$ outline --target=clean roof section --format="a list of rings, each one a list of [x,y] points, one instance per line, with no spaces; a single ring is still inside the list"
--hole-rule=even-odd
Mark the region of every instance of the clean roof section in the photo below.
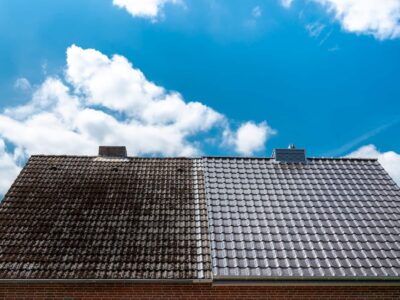
[[[273,159],[231,158],[204,158],[204,163],[212,254],[213,278],[252,279],[352,279],[383,278],[400,277],[400,189],[383,169],[376,160],[346,159],[307,159],[307,163],[303,164],[280,163]]]

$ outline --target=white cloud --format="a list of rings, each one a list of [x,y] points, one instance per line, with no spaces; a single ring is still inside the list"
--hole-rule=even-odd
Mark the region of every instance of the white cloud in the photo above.
[[[362,34],[369,34],[379,39],[395,38],[400,37],[400,0],[313,0],[328,8],[328,10],[333,12],[337,20],[340,21],[342,28],[347,31]]]
[[[285,8],[289,8],[292,4],[293,0],[280,0],[281,5],[285,7]]]
[[[113,0],[113,4],[118,7],[125,9],[134,17],[142,17],[149,18],[155,20],[161,13],[163,6],[168,3],[173,4],[180,4],[184,3],[180,0]]]
[[[342,28],[346,31],[358,34],[362,34],[371,35],[380,40],[387,39],[400,38],[400,0],[310,0],[321,5],[326,8],[328,12],[333,14],[335,19],[340,23]],[[281,0],[282,5],[289,8],[293,0]]]
[[[48,77],[34,92],[30,101],[24,105],[6,108],[0,115],[0,139],[12,145],[14,153],[7,153],[2,149],[0,163],[9,168],[23,157],[35,154],[75,154],[96,155],[98,145],[126,145],[130,155],[192,156],[200,154],[202,146],[209,136],[200,138],[199,135],[212,131],[213,138],[219,140],[219,144],[225,142],[221,132],[230,132],[236,141],[231,144],[239,153],[250,154],[263,148],[270,128],[264,123],[259,124],[245,123],[236,133],[231,131],[228,118],[202,103],[186,100],[177,92],[170,92],[150,81],[124,57],[115,55],[110,58],[95,49],[84,49],[73,45],[67,49],[67,64],[64,78]],[[14,179],[16,172],[1,172],[3,188]],[[252,136],[247,138],[246,132]]]
[[[377,158],[380,163],[384,168],[391,176],[397,183],[400,187],[400,154],[393,151],[381,152],[377,149],[375,145],[370,144],[359,148],[359,149],[347,155],[348,157],[369,158]]]
[[[72,92],[61,79],[48,78],[33,95],[31,102],[25,105],[7,109],[0,117],[0,135],[19,147],[25,149],[28,154],[38,153],[69,154],[94,154],[99,144],[126,144],[132,155],[148,153],[164,155],[195,155],[200,151],[187,141],[190,136],[206,131],[222,122],[224,116],[205,105],[198,102],[186,102],[178,92],[168,92],[163,88],[147,80],[141,71],[133,67],[124,57],[116,55],[110,58],[93,49],[85,50],[73,45],[67,49],[67,61],[66,78],[73,88]],[[117,113],[125,115],[122,121],[116,119],[115,114],[105,113],[104,109]]]
[[[256,18],[260,17],[262,15],[262,11],[261,7],[257,5],[258,6],[255,6],[252,10],[252,16]]]
[[[16,163],[12,155],[11,154],[6,152],[4,140],[0,139],[0,175],[1,173],[0,180],[0,195],[5,193],[11,184],[14,179],[18,174],[20,172],[20,168]]]
[[[14,84],[14,88],[23,91],[29,91],[31,89],[31,85],[28,79],[21,77],[16,80]]]
[[[242,155],[251,155],[255,152],[263,150],[263,149],[268,138],[274,134],[275,134],[275,130],[269,127],[265,121],[259,124],[250,121],[241,125],[236,132],[231,132],[229,129],[224,132],[225,142],[226,145],[233,146],[238,153]]]
[[[192,133],[209,129],[224,117],[212,109],[198,102],[185,102],[182,96],[176,92],[169,93],[163,88],[147,80],[142,72],[134,67],[122,56],[114,55],[111,59],[96,50],[91,49],[85,50],[73,45],[67,51],[67,75],[68,79],[86,99],[89,104],[97,104],[112,110],[122,112],[142,123],[153,126],[168,126],[184,133]]]

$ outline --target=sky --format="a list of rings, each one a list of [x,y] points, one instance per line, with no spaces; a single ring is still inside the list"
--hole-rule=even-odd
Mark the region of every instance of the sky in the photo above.
[[[53,0],[0,0],[0,195],[5,193],[31,154],[97,155],[98,145],[126,145],[130,156],[270,156],[273,148],[286,148],[290,143],[307,150],[307,156],[342,157],[376,157],[394,180],[400,184],[400,0],[145,0]]]

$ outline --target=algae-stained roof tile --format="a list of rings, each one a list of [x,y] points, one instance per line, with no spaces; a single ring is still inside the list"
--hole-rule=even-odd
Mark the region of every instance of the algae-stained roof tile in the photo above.
[[[32,156],[6,195],[0,206],[0,279],[201,279],[210,277],[210,263],[207,230],[207,221],[203,174],[197,160],[182,158],[139,158],[105,159],[97,157],[63,156]]]

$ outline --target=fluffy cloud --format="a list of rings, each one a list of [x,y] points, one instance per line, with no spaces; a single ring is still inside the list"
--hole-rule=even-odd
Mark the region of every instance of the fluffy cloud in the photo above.
[[[30,103],[6,110],[0,117],[0,135],[19,147],[26,149],[27,154],[38,153],[94,154],[99,144],[126,144],[132,156],[146,153],[166,155],[195,155],[200,151],[186,140],[191,135],[208,130],[224,120],[224,116],[198,102],[186,102],[178,92],[169,92],[147,80],[141,71],[133,67],[124,57],[116,55],[110,58],[93,49],[85,50],[73,45],[67,49],[67,63],[66,74],[67,82],[73,86],[72,92],[61,79],[49,78],[36,90]],[[123,120],[116,119],[118,114],[123,116]],[[106,109],[115,113],[105,113]]]
[[[333,14],[336,20],[340,22],[342,28],[346,31],[358,34],[366,34],[371,35],[378,39],[391,39],[400,37],[400,0],[311,0],[326,8],[328,12]],[[291,0],[281,0],[281,3],[285,6],[290,8]]]
[[[334,12],[336,18],[341,24],[344,30],[360,34],[369,34],[379,39],[394,38],[400,37],[400,0],[315,0],[329,9],[327,10]]]
[[[400,154],[392,151],[385,152],[381,152],[377,150],[376,146],[371,144],[362,147],[355,151],[349,154],[348,157],[371,158],[377,158],[378,160],[385,169],[397,183],[400,187]]]
[[[79,92],[83,93],[89,104],[97,104],[119,112],[123,112],[142,123],[153,126],[163,126],[167,124],[172,127],[185,133],[191,133],[210,129],[217,122],[222,120],[223,116],[212,109],[198,102],[190,102],[186,103],[180,94],[176,92],[169,93],[163,88],[147,80],[141,71],[134,68],[124,57],[116,55],[111,59],[97,51],[92,49],[84,50],[76,46],[71,46],[67,51],[67,72],[68,80],[76,87]]]
[[[154,20],[159,16],[164,5],[168,3],[175,4],[179,4],[183,2],[180,0],[113,0],[113,4],[118,7],[126,9],[132,16],[137,17],[141,17],[150,18]]]
[[[222,132],[230,132],[234,147],[240,154],[250,154],[263,148],[269,133],[269,128],[264,122],[258,125],[246,123],[240,127],[237,132],[231,131],[228,119],[222,114],[199,102],[187,101],[177,92],[170,92],[150,81],[124,57],[115,55],[110,58],[93,49],[83,49],[74,45],[67,49],[67,64],[64,78],[48,77],[34,92],[30,101],[24,105],[7,108],[0,115],[0,141],[9,143],[14,153],[5,151],[4,143],[0,145],[0,167],[12,171],[5,171],[0,178],[0,195],[15,177],[18,168],[17,162],[33,154],[77,154],[92,155],[96,154],[98,145],[126,145],[130,155],[191,156],[201,154],[201,147],[205,145],[200,135],[212,131],[219,144],[226,142]]]
[[[275,134],[275,130],[269,127],[265,121],[259,124],[256,124],[252,122],[246,122],[240,126],[236,132],[231,132],[229,129],[224,132],[225,139],[225,143],[228,145],[234,146],[235,150],[240,154],[245,155],[252,155],[254,152],[263,150],[265,144],[268,138],[274,134]]]

